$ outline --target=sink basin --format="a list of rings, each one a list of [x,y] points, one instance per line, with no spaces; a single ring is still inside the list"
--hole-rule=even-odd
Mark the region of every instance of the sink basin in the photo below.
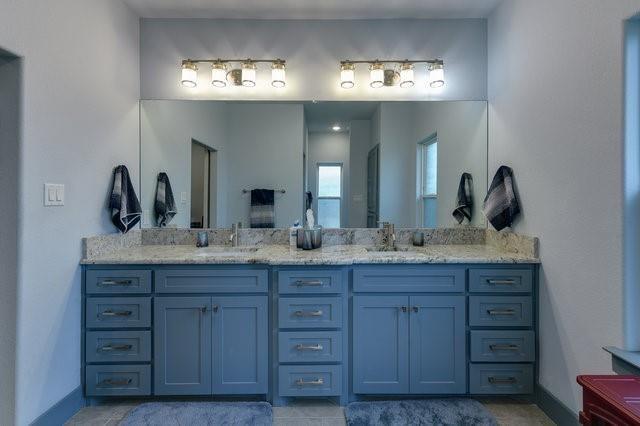
[[[209,247],[199,248],[198,251],[197,256],[205,257],[208,256],[230,256],[248,254],[257,252],[258,248],[256,247],[239,247],[217,246],[211,246]]]
[[[366,251],[371,252],[382,252],[380,253],[389,252],[406,252],[410,251],[410,248],[408,247],[397,246],[389,248],[381,246],[375,246],[371,247],[366,247]]]

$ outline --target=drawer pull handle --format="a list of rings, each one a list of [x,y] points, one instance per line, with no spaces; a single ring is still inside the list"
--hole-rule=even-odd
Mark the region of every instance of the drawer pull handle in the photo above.
[[[99,282],[98,285],[101,286],[128,286],[133,285],[133,280],[128,279],[130,280],[104,280]]]
[[[131,384],[132,380],[131,378],[122,378],[118,379],[106,379],[101,382],[100,382],[99,386],[101,387],[124,386]]]
[[[296,380],[295,384],[298,386],[320,386],[324,385],[324,381],[322,378],[318,378],[310,381],[305,381],[304,379],[300,379]]]
[[[406,313],[408,311],[408,307],[406,306],[402,306],[397,308],[404,313]]]
[[[296,280],[295,285],[299,287],[308,286],[323,286],[323,282],[319,280]]]
[[[489,383],[492,384],[513,384],[517,383],[517,379],[514,377],[496,377],[492,376],[488,378]]]
[[[492,316],[504,315],[511,316],[515,315],[515,310],[513,309],[490,309],[486,311],[488,312],[487,313]]]
[[[323,311],[322,310],[308,311],[299,310],[294,312],[294,315],[298,317],[319,317],[323,315]]]
[[[300,344],[296,345],[296,350],[301,351],[309,350],[310,351],[320,351],[324,350],[323,345],[319,344],[313,345],[307,345]]]
[[[130,310],[126,311],[116,311],[108,310],[100,313],[100,316],[115,317],[128,317],[130,316],[134,313]]]
[[[104,352],[119,351],[129,351],[132,349],[133,345],[129,344],[124,344],[116,345],[108,344],[110,345],[105,345],[99,348],[99,350]]]
[[[519,350],[519,346],[518,345],[510,344],[490,344],[489,347],[491,351],[515,351]]]
[[[493,285],[513,285],[515,284],[515,280],[511,279],[488,279],[487,282],[488,284]]]

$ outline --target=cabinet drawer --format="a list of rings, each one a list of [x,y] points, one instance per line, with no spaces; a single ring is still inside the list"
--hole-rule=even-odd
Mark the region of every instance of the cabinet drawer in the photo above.
[[[280,294],[329,293],[342,293],[343,287],[342,272],[339,270],[325,270],[320,269],[316,270],[304,270],[278,271],[278,290]]]
[[[312,298],[283,298],[279,299],[279,328],[340,328],[342,325],[342,302],[341,298],[333,297],[316,297]]]
[[[149,327],[151,322],[151,299],[143,297],[123,297],[119,298],[86,298],[86,327],[91,328],[126,328]]]
[[[86,294],[109,294],[118,293],[141,294],[149,294],[151,291],[151,283],[152,279],[150,270],[86,270]]]
[[[530,297],[490,296],[471,296],[469,299],[469,322],[470,326],[507,327],[528,326],[532,326],[532,301]]]
[[[279,361],[284,363],[307,362],[338,362],[342,360],[342,332],[319,331],[315,332],[307,331],[302,332],[279,332]]]
[[[143,395],[150,395],[151,391],[150,372],[150,365],[90,365],[86,367],[86,396],[106,396],[113,395],[120,396]]]
[[[464,267],[431,265],[425,266],[375,266],[355,267],[353,273],[353,279],[354,291],[359,292],[463,292],[465,288],[465,271]]]
[[[98,362],[147,362],[151,360],[151,331],[92,331],[86,333],[85,342],[85,354],[87,363]]]
[[[479,268],[469,270],[469,292],[485,292],[506,293],[510,292],[517,293],[527,293],[532,291],[533,273],[530,269],[488,269]]]
[[[341,394],[342,382],[342,366],[338,365],[320,365],[316,366],[279,366],[279,396],[333,396]]]
[[[535,335],[533,331],[508,330],[480,331],[475,330],[470,332],[471,357],[471,361],[476,362],[533,362],[535,359]]]
[[[160,293],[268,293],[268,270],[239,268],[237,269],[162,269],[155,272],[155,291]]]
[[[530,364],[471,364],[469,368],[470,390],[470,394],[529,394],[533,393],[533,366]]]

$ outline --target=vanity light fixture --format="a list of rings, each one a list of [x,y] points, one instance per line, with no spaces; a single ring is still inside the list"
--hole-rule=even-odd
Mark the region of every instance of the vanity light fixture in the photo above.
[[[438,88],[444,86],[445,82],[444,77],[444,62],[440,59],[411,60],[407,59],[401,60],[383,60],[377,59],[373,60],[346,60],[340,61],[340,73],[341,87],[347,89],[355,87],[355,72],[356,64],[369,64],[370,86],[373,88],[390,87],[398,85],[402,88],[409,88],[415,86],[415,64],[427,64],[427,74],[428,87],[433,88]],[[394,64],[390,67],[386,67],[387,64]]]
[[[211,65],[211,84],[217,88],[223,88],[229,86],[234,86],[255,87],[257,80],[257,64],[262,63],[270,63],[272,80],[271,85],[276,88],[282,88],[286,86],[285,73],[286,61],[281,59],[219,59],[187,59],[182,61],[181,72],[181,85],[188,88],[193,88],[197,87],[198,81],[198,64],[204,63]],[[232,66],[234,62],[237,66]]]

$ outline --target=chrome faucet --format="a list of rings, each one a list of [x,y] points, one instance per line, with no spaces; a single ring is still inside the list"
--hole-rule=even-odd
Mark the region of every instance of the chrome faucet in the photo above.
[[[396,237],[395,232],[394,225],[389,222],[382,222],[382,227],[383,231],[382,240],[383,249],[386,251],[394,251],[396,247],[395,246]]]
[[[241,222],[237,222],[239,223],[233,223],[232,226],[232,230],[229,239],[230,242],[233,247],[237,247],[238,245],[238,230],[241,226]]]

